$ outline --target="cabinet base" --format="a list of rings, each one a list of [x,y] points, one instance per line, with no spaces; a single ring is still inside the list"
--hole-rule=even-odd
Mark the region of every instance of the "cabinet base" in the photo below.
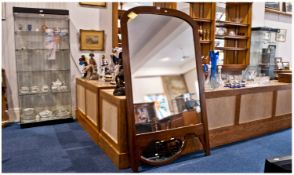
[[[50,125],[54,124],[67,123],[72,122],[75,120],[72,118],[66,118],[62,119],[58,119],[54,120],[42,121],[31,123],[21,123],[20,126],[22,128],[26,128],[38,126]]]

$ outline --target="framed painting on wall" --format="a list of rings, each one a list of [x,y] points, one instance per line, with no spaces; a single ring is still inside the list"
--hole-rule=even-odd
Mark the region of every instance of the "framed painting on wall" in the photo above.
[[[85,6],[100,7],[106,7],[106,2],[79,2],[79,4]]]
[[[104,51],[104,31],[88,30],[82,30],[81,28],[80,33],[80,50],[100,51]]]
[[[265,8],[271,9],[279,11],[281,11],[280,2],[265,2]]]
[[[286,37],[287,31],[286,29],[279,29],[279,30],[276,34],[276,41],[279,42],[285,42],[286,41]]]
[[[290,2],[285,2],[285,11],[286,13],[290,13],[291,15],[292,11],[292,3]]]

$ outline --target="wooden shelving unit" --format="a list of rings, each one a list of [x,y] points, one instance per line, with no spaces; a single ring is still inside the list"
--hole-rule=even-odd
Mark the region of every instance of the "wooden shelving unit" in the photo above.
[[[199,27],[199,31],[201,42],[200,40],[201,48],[201,53],[204,57],[208,56],[209,51],[214,49],[214,43],[215,23],[215,12],[216,4],[213,2],[191,2],[190,5],[190,15],[193,19],[194,20],[198,22]],[[204,31],[209,32],[206,37],[207,38],[203,38],[203,33]],[[202,37],[201,35],[202,32]]]
[[[249,63],[250,59],[250,42],[251,30],[252,8],[252,3],[233,3],[229,2],[231,3],[226,3],[225,10],[226,19],[223,21],[216,20],[216,28],[226,28],[228,34],[231,30],[237,35],[231,36],[227,34],[223,36],[221,35],[215,35],[215,39],[221,39],[225,40],[224,43],[224,47],[215,47],[216,50],[220,50],[224,51],[224,61],[223,70],[228,72],[235,71],[245,69]]]
[[[225,13],[226,17],[224,21],[216,19],[216,2],[190,2],[189,4],[190,8],[189,13],[193,20],[197,21],[200,30],[198,31],[202,36],[200,34],[201,55],[207,57],[210,50],[222,50],[224,53],[224,63],[223,70],[228,71],[234,71],[238,70],[240,71],[245,68],[249,64],[250,58],[250,45],[251,29],[252,7],[252,3],[243,2],[237,3],[227,2],[226,4]],[[118,28],[118,20],[125,11],[121,10],[118,10],[120,4],[116,2],[113,2],[113,47],[121,46],[121,41],[119,41],[118,34],[120,34],[120,28]],[[177,3],[171,2],[169,3],[153,3],[154,6],[165,8],[177,9]],[[226,28],[228,32],[233,30],[236,35],[232,36],[227,34],[223,35],[216,35],[216,28],[220,28]],[[215,47],[215,39],[220,39],[225,40],[224,47]],[[203,38],[203,32],[206,31],[206,36],[207,37]]]

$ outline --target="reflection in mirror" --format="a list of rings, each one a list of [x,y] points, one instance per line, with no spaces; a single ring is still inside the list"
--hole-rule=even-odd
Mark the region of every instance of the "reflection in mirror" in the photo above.
[[[134,108],[136,132],[138,134],[149,132],[154,132],[160,130],[165,130],[184,126],[193,125],[201,122],[200,113],[199,89],[197,75],[194,48],[192,27],[188,23],[181,19],[175,17],[150,14],[133,14],[133,18],[129,19],[128,23],[129,49],[131,69]]]
[[[172,139],[166,140],[158,140],[150,143],[143,152],[141,158],[144,162],[144,160],[149,163],[149,162],[154,164],[155,165],[157,160],[163,161],[168,159],[178,154],[182,151],[184,144],[182,140],[180,139],[170,138]]]

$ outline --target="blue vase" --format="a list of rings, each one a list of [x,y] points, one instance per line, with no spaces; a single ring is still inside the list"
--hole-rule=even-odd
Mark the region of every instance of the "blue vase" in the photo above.
[[[219,52],[211,51],[209,53],[211,63],[211,67],[210,82],[210,87],[213,89],[215,89],[219,87],[220,86],[220,82],[218,81],[217,72],[217,61],[219,56]]]

